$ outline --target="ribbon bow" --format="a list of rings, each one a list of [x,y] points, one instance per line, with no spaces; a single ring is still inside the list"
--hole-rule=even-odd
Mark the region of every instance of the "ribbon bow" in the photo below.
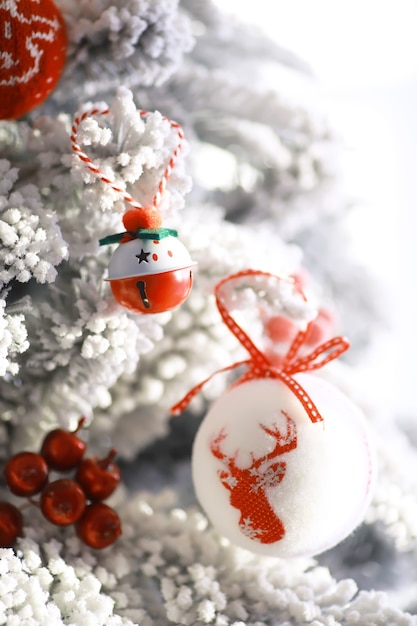
[[[221,289],[226,283],[239,278],[249,276],[258,276],[269,277],[292,282],[306,301],[306,298],[300,287],[291,279],[283,279],[270,273],[254,270],[245,270],[229,276],[218,283],[215,288],[216,305],[224,322],[250,355],[250,358],[242,361],[236,362],[215,372],[188,392],[183,399],[171,408],[171,413],[177,415],[181,413],[211,378],[219,373],[229,371],[241,366],[247,366],[247,370],[235,384],[241,384],[249,380],[265,378],[278,379],[285,383],[290,390],[296,395],[313,423],[323,421],[323,418],[309,395],[293,377],[297,373],[319,369],[329,362],[337,358],[351,346],[349,342],[345,337],[337,336],[325,342],[308,354],[302,357],[297,357],[297,353],[305,342],[309,332],[310,322],[305,330],[299,331],[291,344],[280,368],[275,367],[268,359],[253,343],[249,337],[237,323],[222,302]]]

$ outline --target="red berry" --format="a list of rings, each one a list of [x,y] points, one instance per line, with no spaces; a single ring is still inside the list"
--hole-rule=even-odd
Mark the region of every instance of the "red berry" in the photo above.
[[[11,457],[5,466],[4,473],[6,482],[12,492],[17,496],[30,497],[40,492],[48,481],[48,466],[44,459],[38,454],[30,452],[21,452]]]
[[[61,429],[56,429],[47,434],[42,444],[41,450],[41,454],[45,459],[50,468],[59,471],[67,471],[76,467],[80,461],[87,447],[85,442],[77,437],[77,433],[85,421],[85,418],[81,418],[75,431],[68,431]]]
[[[22,530],[23,524],[23,517],[19,509],[12,504],[7,502],[0,502],[0,547],[12,547]]]
[[[120,519],[117,513],[109,506],[101,502],[95,502],[86,507],[84,514],[76,526],[76,531],[80,539],[89,546],[96,549],[101,549],[113,544],[122,533]]]
[[[81,518],[86,506],[86,497],[84,492],[80,486],[73,480],[69,479],[60,479],[48,484],[42,492],[40,500],[40,507],[43,514],[46,519],[54,524],[62,526],[68,525],[76,522]]]
[[[82,487],[87,497],[91,500],[104,500],[113,493],[120,481],[120,469],[113,461],[117,450],[111,449],[106,457],[102,459],[95,457],[83,459],[78,467],[75,477],[75,479]]]

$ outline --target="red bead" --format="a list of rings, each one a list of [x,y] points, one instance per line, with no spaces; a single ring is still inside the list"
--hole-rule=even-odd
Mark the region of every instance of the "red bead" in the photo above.
[[[68,525],[76,522],[81,518],[86,506],[86,497],[84,492],[80,486],[73,480],[69,479],[59,479],[47,485],[43,491],[40,500],[40,507],[43,514],[46,519],[54,524],[62,526]]]
[[[276,315],[278,316],[271,317],[265,324],[265,331],[269,337],[271,339],[275,342],[287,342],[294,338],[297,332],[297,328],[291,320],[284,316]]]
[[[323,326],[320,321],[314,320],[308,327],[307,334],[305,340],[305,346],[316,346],[320,343],[324,341],[325,332],[325,328]]]
[[[83,459],[78,467],[75,477],[75,479],[82,487],[88,499],[93,500],[104,500],[112,494],[120,482],[120,469],[113,461],[116,454],[115,450],[111,449],[108,455],[102,459],[95,457]]]
[[[336,323],[334,314],[330,310],[324,309],[320,309],[316,318],[308,327],[308,333],[305,339],[305,346],[315,346],[331,337]]]
[[[5,547],[3,548],[12,547],[15,543],[17,538],[21,533],[23,525],[23,517],[19,509],[12,504],[7,502],[0,502],[0,547]]]
[[[60,77],[66,60],[67,42],[66,27],[61,13],[52,0],[20,0],[0,3],[0,48],[2,60],[0,64],[0,119],[14,119],[23,115],[43,101],[53,89]]]
[[[72,432],[61,429],[56,429],[47,434],[42,444],[41,453],[50,468],[59,471],[69,471],[77,466],[85,452],[87,446],[85,442],[79,438],[76,434],[86,419],[81,417],[76,430]]]
[[[122,532],[120,519],[117,513],[109,506],[101,502],[94,502],[87,507],[81,519],[76,526],[76,532],[80,539],[89,546],[96,549],[101,549],[113,544]]]
[[[40,492],[48,481],[48,466],[44,459],[38,454],[30,452],[21,452],[11,457],[5,466],[4,473],[6,482],[12,493],[18,496],[30,497]]]

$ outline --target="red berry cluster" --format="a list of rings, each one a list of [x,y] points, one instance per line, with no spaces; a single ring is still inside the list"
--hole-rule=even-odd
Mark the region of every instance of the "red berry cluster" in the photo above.
[[[106,457],[102,459],[95,457],[83,458],[87,445],[77,434],[85,422],[85,418],[81,418],[75,431],[56,429],[48,433],[43,440],[39,454],[31,452],[21,452],[12,456],[5,465],[4,476],[10,491],[17,496],[29,498],[29,502],[38,505],[44,517],[53,524],[60,526],[75,524],[76,533],[84,543],[93,548],[100,549],[111,545],[121,533],[121,523],[118,515],[111,507],[102,502],[113,493],[120,481],[120,471],[114,460],[117,451],[111,449]],[[12,547],[23,529],[23,515],[17,507],[8,502],[0,502],[0,547]],[[50,480],[50,470],[57,472],[74,472],[74,476]],[[40,494],[39,502],[34,502],[31,497]]]

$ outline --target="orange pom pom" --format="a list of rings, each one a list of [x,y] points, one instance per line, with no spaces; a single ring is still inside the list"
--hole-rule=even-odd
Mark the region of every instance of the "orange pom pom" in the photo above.
[[[16,0],[0,4],[0,52],[3,60],[0,66],[0,119],[17,119],[43,102],[51,92],[60,78],[66,60],[67,38],[64,19],[52,0],[44,0],[37,2],[30,0]]]
[[[160,227],[162,223],[162,219],[159,213],[153,209],[146,209],[132,209],[127,211],[122,218],[123,223],[127,231],[131,232],[135,232],[139,229],[155,229]]]

